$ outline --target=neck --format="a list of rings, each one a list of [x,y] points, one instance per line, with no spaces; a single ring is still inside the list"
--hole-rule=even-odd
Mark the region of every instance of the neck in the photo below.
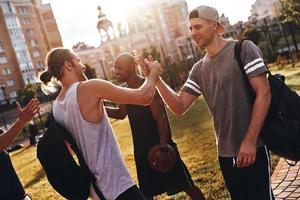
[[[126,81],[127,85],[131,88],[137,88],[141,86],[143,82],[143,80],[144,78],[135,73],[135,74],[129,77]]]
[[[67,78],[62,78],[61,82],[60,80],[62,87],[62,89],[58,97],[59,98],[63,98],[65,94],[65,93],[73,83],[81,81],[78,78],[74,77],[69,77]]]
[[[228,41],[221,37],[217,36],[215,37],[214,37],[211,43],[206,47],[208,57],[212,57],[218,53],[225,47],[228,42]]]

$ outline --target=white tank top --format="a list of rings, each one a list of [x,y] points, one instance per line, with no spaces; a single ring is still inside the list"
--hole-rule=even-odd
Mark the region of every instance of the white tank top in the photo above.
[[[110,123],[105,110],[103,107],[103,120],[99,123],[91,123],[85,120],[81,114],[77,100],[77,88],[80,82],[77,82],[72,84],[66,93],[63,100],[55,100],[53,104],[53,115],[57,122],[58,122],[69,130],[73,136],[79,148],[82,152],[84,158],[89,168],[96,178],[97,185],[107,200],[113,200],[126,190],[135,184],[131,178],[125,166],[124,160],[121,155],[120,150]]]

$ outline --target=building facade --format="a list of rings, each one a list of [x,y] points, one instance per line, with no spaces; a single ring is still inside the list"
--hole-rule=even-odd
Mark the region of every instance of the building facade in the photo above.
[[[279,10],[279,0],[256,0],[254,4],[252,5],[251,10],[251,15],[250,19],[253,19],[259,21],[265,18],[271,18],[271,19],[278,16]]]
[[[55,47],[62,46],[62,41],[50,4],[43,4],[38,0],[0,0],[0,82],[1,86],[0,95],[0,100],[14,98],[17,96],[17,92],[22,89],[28,84],[37,82],[38,80],[37,76],[39,72],[45,69],[44,61],[48,50]]]
[[[97,75],[101,78],[101,71],[103,72],[102,77],[111,80],[114,76],[113,61],[117,55],[123,52],[134,52],[141,55],[145,52],[150,52],[154,49],[159,53],[161,62],[165,64],[176,62],[180,59],[180,61],[184,61],[191,60],[195,53],[193,53],[196,48],[190,39],[188,15],[188,8],[185,0],[151,0],[145,2],[141,5],[131,8],[130,13],[127,18],[127,30],[121,30],[120,27],[113,27],[117,37],[105,36],[105,32],[109,34],[106,26],[101,27],[102,22],[112,25],[100,8],[99,20],[97,27],[101,36],[101,45],[97,48],[86,50],[78,48],[73,48],[82,60],[88,62],[92,62],[85,59],[88,57],[87,52],[94,52],[92,57],[97,59],[92,66],[96,68]],[[103,38],[108,38],[107,40],[103,41]]]

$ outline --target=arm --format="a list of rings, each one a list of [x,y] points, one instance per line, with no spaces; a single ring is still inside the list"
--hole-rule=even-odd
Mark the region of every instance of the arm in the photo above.
[[[81,84],[81,90],[85,91],[87,95],[100,100],[102,99],[106,99],[119,104],[130,104],[145,105],[150,104],[155,92],[155,83],[159,74],[162,70],[161,66],[158,62],[154,62],[149,65],[151,71],[148,77],[146,77],[145,81],[141,87],[137,89],[125,88],[117,86],[107,81],[96,79],[86,81]]]
[[[256,146],[257,140],[264,123],[265,119],[267,115],[271,100],[271,96],[269,84],[265,74],[262,74],[258,76],[250,79],[250,83],[256,95],[252,111],[251,119],[248,127],[246,135],[241,145],[238,156],[237,163],[237,167],[245,167],[250,165],[254,163],[256,159]]]
[[[164,106],[163,102],[158,93],[156,93],[150,106],[151,111],[154,118],[157,123],[159,135],[160,137],[160,142],[161,146],[163,146],[167,145],[170,137],[169,131],[169,125],[166,113],[165,114]]]
[[[195,96],[189,93],[184,91],[180,91],[178,95],[176,92],[175,92],[159,77],[156,83],[156,86],[160,94],[164,101],[172,112],[176,115],[180,115],[187,111],[188,109],[193,103],[196,100],[197,96]],[[148,59],[142,60],[139,56],[136,60],[136,62],[141,66],[143,73],[147,75],[149,72],[149,64],[154,62],[153,61],[153,57],[149,54]]]
[[[35,99],[33,99],[26,105],[24,109],[21,108],[19,104],[20,103],[17,103],[17,107],[19,114],[19,116],[15,123],[14,123],[10,129],[1,135],[0,136],[0,151],[3,151],[14,139],[24,127],[28,121],[30,121],[33,117],[39,110],[39,101]]]
[[[156,86],[160,94],[164,101],[172,112],[177,115],[180,115],[186,112],[194,102],[196,100],[197,96],[195,96],[184,91],[180,91],[178,94],[171,89],[160,77],[156,83]]]
[[[120,104],[118,108],[109,107],[105,106],[106,111],[108,115],[110,118],[119,119],[124,119],[127,115],[127,106],[123,104]]]

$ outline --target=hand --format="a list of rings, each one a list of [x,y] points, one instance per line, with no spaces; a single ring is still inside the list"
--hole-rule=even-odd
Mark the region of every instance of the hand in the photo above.
[[[162,71],[162,67],[160,63],[158,61],[154,61],[154,59],[150,54],[147,59],[144,59],[144,61],[148,67],[150,71],[150,75],[158,76],[160,75]]]
[[[25,124],[31,120],[36,113],[38,113],[38,112],[40,108],[39,106],[40,102],[36,99],[33,99],[23,108],[22,109],[19,103],[20,102],[16,102],[17,108],[17,110],[19,114],[19,120]]]
[[[143,59],[142,56],[138,55],[140,56],[135,56],[135,60],[136,62],[140,67],[142,71],[142,75],[146,77],[147,76],[150,74],[150,71],[148,66]]]
[[[241,168],[246,167],[247,167],[250,165],[255,163],[256,157],[256,149],[257,151],[256,143],[255,141],[245,138],[242,143],[240,147],[237,159],[237,167]]]

